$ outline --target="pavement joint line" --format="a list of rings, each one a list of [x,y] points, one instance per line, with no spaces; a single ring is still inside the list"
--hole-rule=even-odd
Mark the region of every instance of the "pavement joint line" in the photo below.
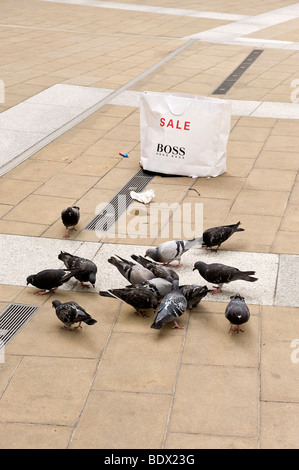
[[[4,24],[0,24],[0,27],[5,28],[17,28],[33,30],[47,31],[60,32],[74,34],[74,33],[78,34],[82,34],[91,36],[95,36],[100,37],[98,36],[127,37],[132,37],[152,39],[171,40],[181,41],[185,41],[185,39],[179,37],[171,36],[164,36],[135,34],[127,32],[125,33],[116,32],[114,33],[102,32],[98,33],[91,31],[73,30],[69,29],[51,28],[31,26],[21,25]]]

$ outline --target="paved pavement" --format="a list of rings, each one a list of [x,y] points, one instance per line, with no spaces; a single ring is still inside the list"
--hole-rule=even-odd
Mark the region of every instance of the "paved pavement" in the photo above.
[[[171,0],[116,2],[89,0],[27,0],[26,9],[20,0],[1,0],[0,136],[2,151],[0,159],[0,242],[1,246],[0,311],[17,304],[39,307],[15,334],[0,357],[0,448],[198,449],[203,448],[299,448],[298,346],[299,188],[298,168],[299,130],[299,4],[291,1],[248,2],[190,0],[181,9]],[[144,91],[187,93],[230,100],[232,107],[231,131],[227,148],[227,172],[216,178],[154,177],[147,187],[156,191],[152,205],[132,204],[119,220],[115,231],[105,235],[85,228],[97,212],[100,204],[107,203],[139,171],[140,151],[139,120],[140,93]],[[195,229],[196,209],[203,204],[203,228],[240,221],[245,231],[235,235],[215,254],[196,247],[184,255],[179,271],[181,283],[204,283],[192,268],[195,260],[215,260],[257,272],[258,283],[230,283],[218,296],[209,294],[191,313],[187,311],[180,320],[185,329],[178,330],[166,325],[161,331],[150,329],[153,313],[144,319],[136,316],[130,306],[98,295],[98,290],[126,285],[126,281],[106,260],[115,253],[128,258],[132,253],[143,254],[148,247]],[[25,284],[28,275],[43,269],[62,266],[57,255],[63,250],[93,259],[99,267],[96,286],[87,290],[72,280],[53,294],[35,296],[36,289]],[[78,301],[98,322],[71,332],[62,329],[50,303],[55,299]],[[242,333],[229,335],[224,312],[229,296],[242,291],[252,314]],[[160,202],[191,207],[190,227],[185,221],[148,223],[150,216],[158,216]],[[255,48],[264,50],[224,95],[212,94]],[[66,241],[60,218],[60,211],[73,203],[81,207],[81,219],[76,231]],[[123,158],[118,152],[127,152],[130,158]]]

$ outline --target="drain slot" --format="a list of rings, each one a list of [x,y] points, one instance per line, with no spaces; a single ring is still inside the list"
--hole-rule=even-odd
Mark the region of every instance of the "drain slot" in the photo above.
[[[126,210],[133,200],[130,195],[130,191],[141,192],[150,182],[154,176],[154,175],[145,174],[141,168],[111,200],[85,227],[86,230],[97,230],[106,232],[115,224],[118,219]]]
[[[0,350],[9,343],[12,339],[19,331],[30,319],[39,308],[40,307],[36,306],[22,304],[10,303],[4,310],[0,315]]]
[[[211,93],[214,94],[226,94],[229,90],[243,74],[249,67],[260,55],[260,54],[264,51],[260,49],[256,49],[251,52],[237,68]]]

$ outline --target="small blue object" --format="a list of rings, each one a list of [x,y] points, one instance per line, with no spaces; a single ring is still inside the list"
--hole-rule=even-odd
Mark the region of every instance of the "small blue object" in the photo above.
[[[126,153],[120,152],[119,155],[124,156],[122,157],[128,158],[129,155]]]

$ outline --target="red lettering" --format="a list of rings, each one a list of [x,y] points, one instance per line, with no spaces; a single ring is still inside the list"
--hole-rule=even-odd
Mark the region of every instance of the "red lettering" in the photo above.
[[[166,118],[162,117],[161,119],[160,117],[160,126],[163,127],[166,125],[166,127],[177,128],[175,129],[181,130],[181,129],[189,131],[190,129],[191,122],[187,121],[185,121],[182,123],[181,124],[179,120],[174,121],[176,122],[174,123],[173,119],[168,119],[170,120],[166,121]]]

